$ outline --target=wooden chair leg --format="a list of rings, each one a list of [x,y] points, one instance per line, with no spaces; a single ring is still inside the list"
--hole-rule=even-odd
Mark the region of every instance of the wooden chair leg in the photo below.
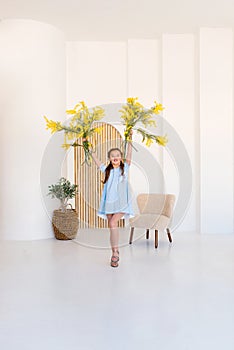
[[[132,244],[133,235],[134,231],[134,227],[131,227],[130,235],[129,244]]]
[[[158,230],[155,230],[155,248],[159,247],[158,246]]]
[[[149,229],[147,229],[146,232],[146,239],[149,239]]]
[[[169,240],[170,244],[172,241],[172,239],[169,228],[166,229]]]

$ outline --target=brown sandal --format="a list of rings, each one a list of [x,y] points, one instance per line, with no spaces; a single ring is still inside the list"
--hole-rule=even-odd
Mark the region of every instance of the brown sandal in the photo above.
[[[111,265],[113,267],[118,267],[119,256],[112,255],[111,260],[110,266]],[[113,252],[114,255],[114,252],[117,252],[119,255],[119,251],[118,250],[114,251]]]

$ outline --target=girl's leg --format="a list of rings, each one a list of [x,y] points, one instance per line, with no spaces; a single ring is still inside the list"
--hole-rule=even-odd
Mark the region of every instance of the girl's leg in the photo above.
[[[111,220],[114,214],[107,214],[108,224],[110,231],[110,240],[113,253],[114,253],[114,249],[115,249],[113,246],[114,242],[113,244],[113,237],[114,231],[113,233],[114,229],[113,231],[112,228]]]
[[[114,214],[106,214],[108,221],[108,225],[110,229],[110,221],[112,217]]]
[[[113,255],[113,256],[117,257],[117,258],[113,258],[112,256],[112,262],[114,262],[115,266],[118,266],[118,255],[119,255],[118,249],[119,237],[118,222],[124,214],[125,213],[118,213],[114,214],[110,214],[113,216],[109,218],[108,219],[110,230],[110,241],[112,249]]]

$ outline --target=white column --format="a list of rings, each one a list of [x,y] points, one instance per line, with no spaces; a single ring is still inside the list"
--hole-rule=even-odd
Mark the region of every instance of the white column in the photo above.
[[[128,93],[128,97],[138,97],[140,102],[146,107],[150,107],[153,106],[155,100],[161,103],[161,41],[158,39],[130,39],[128,42]],[[142,169],[141,158],[138,152],[133,151],[133,161],[132,172],[134,175],[134,192],[137,193],[152,191],[150,192],[164,192],[164,186],[162,170],[162,148],[155,144],[148,147],[143,144],[141,136],[135,133],[134,135],[134,139],[137,143],[142,144],[143,150],[139,149],[139,152],[149,152],[150,159],[155,162],[155,169],[150,162],[147,167]],[[159,126],[156,128],[151,128],[152,133],[161,135],[162,130]],[[153,169],[155,171],[152,182],[150,179],[150,173]],[[138,146],[136,143],[136,149]]]
[[[201,150],[201,233],[233,233],[233,121],[233,34],[232,30],[223,28],[215,29],[202,28],[200,31],[200,128]]]
[[[183,221],[177,230],[184,231],[194,231],[198,228],[196,224],[197,220],[196,201],[196,192],[197,176],[195,163],[196,161],[196,151],[198,129],[196,124],[195,107],[195,53],[194,36],[191,34],[165,34],[163,37],[162,47],[163,83],[163,103],[165,107],[164,117],[171,124],[180,137],[189,156],[193,171],[193,187],[194,191],[190,206]],[[168,153],[164,153],[164,171],[166,182],[166,191],[170,193],[176,193],[177,200],[183,184],[178,177],[178,173],[177,164],[174,164]]]
[[[30,20],[5,20],[0,23],[0,105],[1,113],[0,146],[1,179],[0,194],[0,239],[36,239],[52,237],[51,224],[43,203],[40,187],[40,179],[41,163],[46,146],[50,138],[50,132],[45,130],[45,122],[42,115],[46,115],[49,119],[62,120],[65,114],[65,51],[63,34],[57,29],[50,25]],[[61,150],[55,150],[54,156],[48,164],[48,173],[51,181],[58,181],[57,176],[53,176],[53,168],[58,168],[58,163],[61,159]],[[52,183],[44,184],[45,188]],[[54,202],[54,207],[59,204]]]

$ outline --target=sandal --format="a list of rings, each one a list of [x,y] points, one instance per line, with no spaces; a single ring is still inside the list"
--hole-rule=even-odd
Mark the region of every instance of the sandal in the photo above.
[[[112,255],[111,260],[111,261],[110,265],[113,267],[118,267],[119,256],[115,256],[117,255]],[[119,251],[117,250],[116,251],[113,251],[113,254],[115,253],[114,252],[117,252],[119,255]]]

